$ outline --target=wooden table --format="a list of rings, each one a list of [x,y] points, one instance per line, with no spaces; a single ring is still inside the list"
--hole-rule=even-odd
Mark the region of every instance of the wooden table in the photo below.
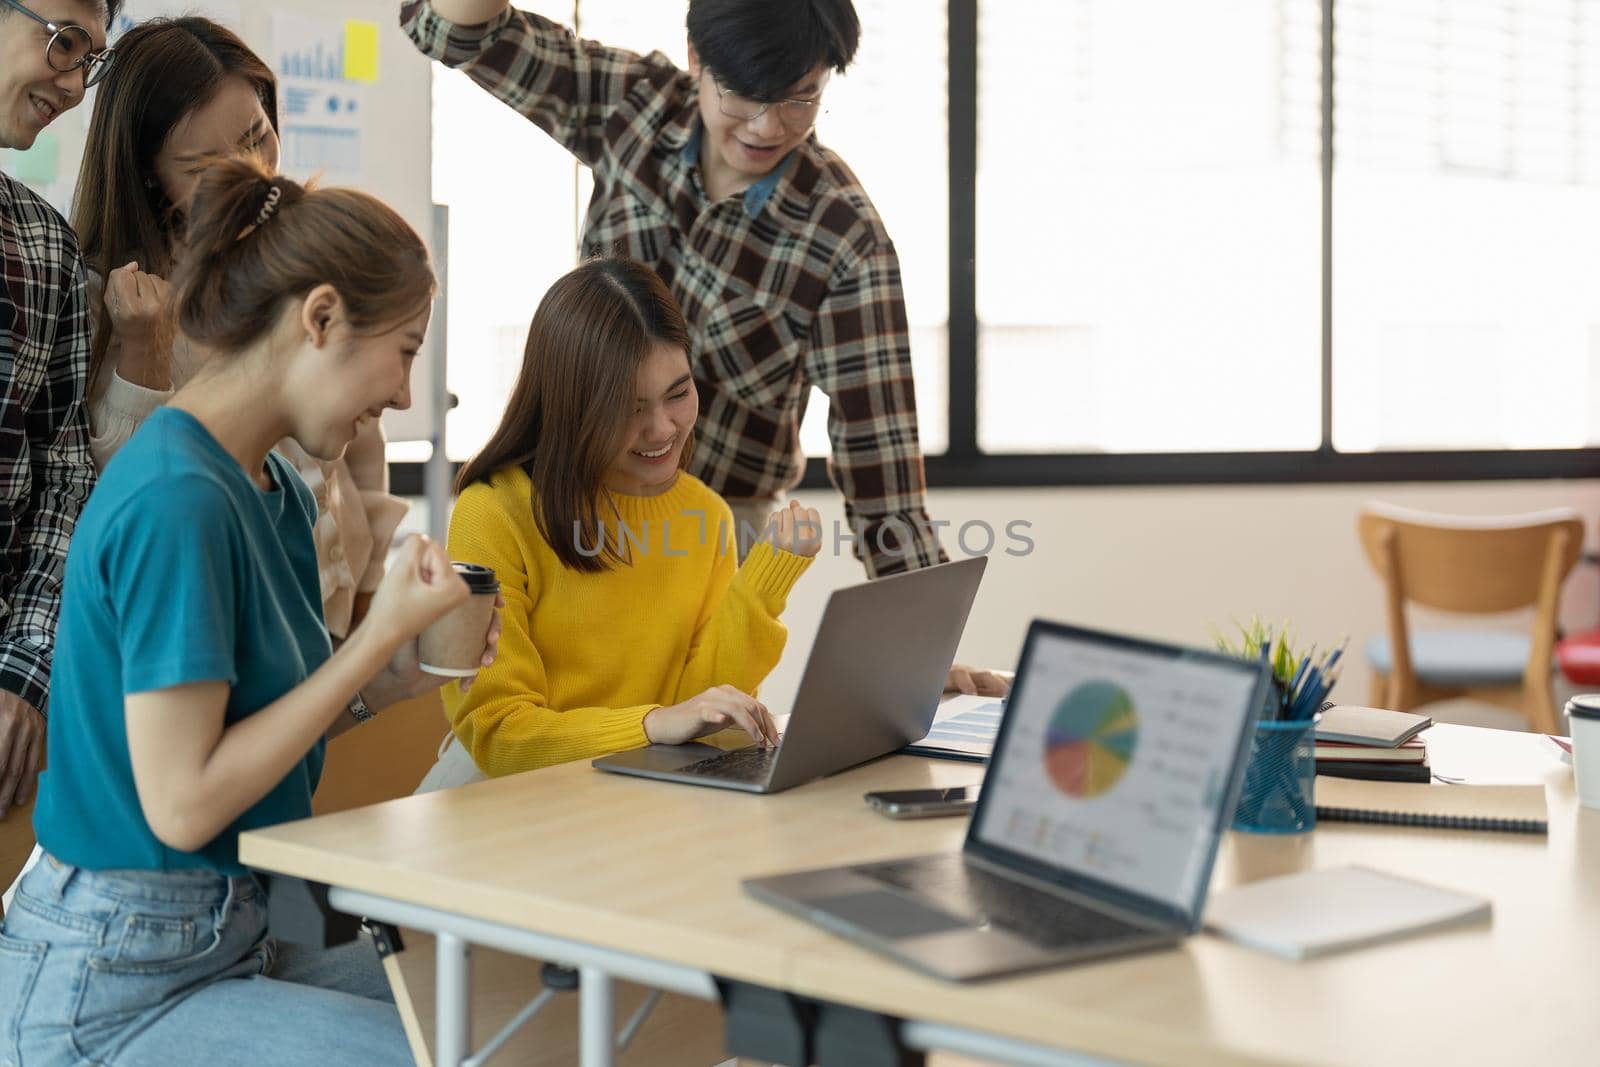
[[[1284,839],[1230,835],[1218,860],[1214,889],[1304,868],[1359,863],[1492,897],[1492,922],[1297,964],[1201,935],[1176,950],[974,985],[951,984],[924,977],[748,898],[738,887],[744,877],[827,863],[866,861],[959,847],[966,820],[889,821],[860,801],[868,789],[961,785],[981,778],[977,765],[896,757],[768,798],[603,774],[579,763],[253,832],[240,839],[247,865],[335,886],[330,899],[341,909],[432,932],[438,937],[437,1062],[452,1067],[466,1055],[466,950],[470,943],[579,964],[585,981],[580,1009],[584,1066],[610,1064],[613,977],[711,999],[714,975],[893,1017],[906,1044],[1018,1064],[1129,1062],[1181,1065],[1271,1063],[1593,1063],[1600,1033],[1600,812],[1578,808],[1570,770],[1541,736],[1439,725],[1427,734],[1434,770],[1474,782],[1545,783],[1551,812],[1549,837],[1324,823],[1314,834]]]

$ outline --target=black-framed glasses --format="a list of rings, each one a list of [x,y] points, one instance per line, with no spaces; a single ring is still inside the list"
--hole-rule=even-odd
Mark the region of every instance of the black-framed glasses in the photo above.
[[[753,121],[771,109],[776,108],[780,121],[784,127],[793,132],[811,128],[822,112],[820,99],[789,99],[774,101],[757,101],[738,94],[727,88],[713,74],[712,81],[718,96],[719,111],[725,116],[746,122]]]
[[[51,32],[51,36],[46,46],[46,58],[52,69],[64,74],[81,68],[84,72],[85,89],[100,82],[110,69],[114,56],[114,49],[95,50],[89,32],[77,24],[51,22],[25,6],[18,0],[0,0],[4,5],[19,11]]]

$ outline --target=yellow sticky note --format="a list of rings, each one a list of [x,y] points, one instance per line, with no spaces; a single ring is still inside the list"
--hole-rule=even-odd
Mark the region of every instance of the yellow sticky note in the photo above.
[[[375,22],[360,20],[346,20],[344,38],[344,76],[345,80],[370,84],[378,82],[379,60],[379,25]]]

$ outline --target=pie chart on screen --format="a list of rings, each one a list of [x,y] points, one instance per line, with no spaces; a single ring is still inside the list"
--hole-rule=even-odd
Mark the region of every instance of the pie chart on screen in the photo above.
[[[1137,748],[1138,716],[1130,695],[1120,687],[1110,682],[1090,681],[1075,688],[1058,704],[1046,732],[1044,762],[1048,775],[1057,788],[1071,797],[1086,799],[1099,796],[1114,787],[1126,771]]]

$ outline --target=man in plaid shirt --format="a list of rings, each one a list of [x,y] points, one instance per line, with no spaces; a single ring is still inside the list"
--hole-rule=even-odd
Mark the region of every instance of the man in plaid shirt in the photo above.
[[[11,805],[30,801],[42,761],[45,711],[67,546],[94,479],[84,398],[89,356],[89,328],[82,261],[75,236],[59,213],[23,186],[0,173],[0,465],[0,818]],[[0,0],[0,148],[26,149],[55,117],[83,101],[85,82],[103,62],[107,28],[121,0]]]
[[[584,254],[625,254],[651,265],[670,286],[690,326],[701,407],[691,471],[727,499],[739,520],[757,526],[804,472],[797,431],[813,384],[830,397],[831,476],[843,495],[851,531],[823,540],[850,544],[873,577],[926,566],[945,558],[927,516],[905,309],[897,254],[878,214],[851,170],[811,133],[828,78],[851,62],[860,34],[851,0],[690,0],[690,64],[683,72],[659,52],[644,56],[579,39],[552,21],[510,8],[506,0],[413,0],[402,6],[401,23],[423,54],[458,69],[544,130],[592,170],[597,181],[583,230]]]

